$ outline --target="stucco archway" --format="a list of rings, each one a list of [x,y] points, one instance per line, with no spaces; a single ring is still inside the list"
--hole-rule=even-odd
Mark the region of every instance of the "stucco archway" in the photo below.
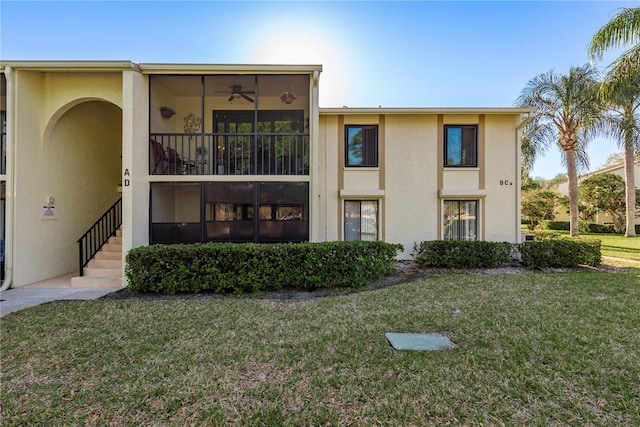
[[[50,221],[43,214],[29,232],[23,234],[29,241],[21,248],[28,249],[30,258],[39,260],[37,267],[31,266],[32,271],[25,274],[27,283],[78,271],[78,255],[77,240],[119,197],[122,163],[122,111],[120,107],[110,102],[94,99],[83,99],[69,103],[52,115],[44,130],[40,149],[32,149],[32,163],[34,167],[29,178],[33,194],[29,209],[49,204],[51,198],[55,214]]]

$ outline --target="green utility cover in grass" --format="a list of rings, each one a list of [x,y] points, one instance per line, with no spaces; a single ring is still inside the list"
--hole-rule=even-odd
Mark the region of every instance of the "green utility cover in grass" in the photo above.
[[[385,335],[388,340],[394,349],[401,350],[406,350],[429,351],[446,349],[453,347],[453,343],[445,336],[433,333],[429,334],[409,333],[386,333]]]

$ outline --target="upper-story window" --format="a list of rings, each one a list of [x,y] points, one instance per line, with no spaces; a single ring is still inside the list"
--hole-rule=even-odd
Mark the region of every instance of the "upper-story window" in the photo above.
[[[444,167],[477,167],[477,125],[446,125],[444,129]]]
[[[378,167],[378,127],[375,125],[349,125],[345,127],[346,140],[345,149],[345,165],[349,167]]]

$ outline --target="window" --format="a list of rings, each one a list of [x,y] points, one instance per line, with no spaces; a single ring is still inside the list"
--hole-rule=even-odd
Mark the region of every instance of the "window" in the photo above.
[[[345,126],[346,139],[345,152],[345,166],[378,167],[378,143],[377,138],[378,128],[374,125],[369,126]]]
[[[477,240],[477,218],[478,200],[444,200],[444,216],[443,220],[444,228],[443,240],[455,240],[470,241]]]
[[[373,241],[378,240],[378,201],[374,201],[346,200],[344,207],[344,241],[350,241],[354,240]]]
[[[451,126],[447,125],[445,128],[444,154],[445,158],[444,166],[449,167],[477,167],[477,126],[473,125],[461,126]]]
[[[212,241],[229,242],[300,242],[309,240],[309,216],[308,183],[284,182],[206,182],[202,183],[151,183],[151,236],[150,243],[187,243]]]

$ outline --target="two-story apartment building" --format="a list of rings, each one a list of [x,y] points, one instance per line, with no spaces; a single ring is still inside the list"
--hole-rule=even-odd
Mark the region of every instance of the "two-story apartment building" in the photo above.
[[[407,259],[415,242],[438,239],[518,241],[520,237],[520,130],[525,116],[533,110],[518,108],[319,108],[318,90],[321,72],[320,65],[269,65],[139,64],[125,61],[1,61],[2,95],[0,109],[3,115],[2,222],[5,281],[18,286],[79,270],[93,257],[93,248],[120,226],[122,256],[134,247],[156,243],[203,242],[285,242],[377,239],[404,244]]]

